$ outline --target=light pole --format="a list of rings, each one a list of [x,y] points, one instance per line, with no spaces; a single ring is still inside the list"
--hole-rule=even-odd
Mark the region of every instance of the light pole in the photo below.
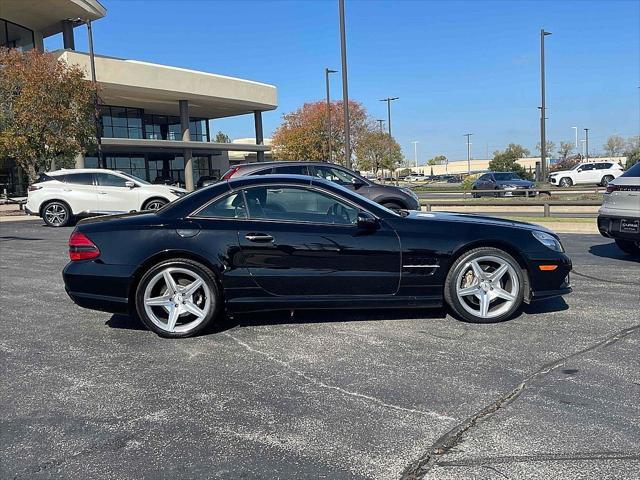
[[[588,163],[589,157],[589,128],[584,128],[585,134],[585,161],[587,161]]]
[[[332,141],[331,134],[332,136],[331,127],[331,112],[330,95],[330,91],[329,74],[336,73],[336,70],[332,70],[328,68],[325,68],[326,97],[327,115],[328,154],[327,156],[330,163],[332,161],[332,150],[331,145]]]
[[[541,103],[540,134],[541,142],[540,140],[542,178],[546,180],[547,178],[546,149],[546,127],[545,120],[546,110],[545,87],[545,53],[544,40],[546,35],[551,35],[551,33],[541,29],[540,34],[541,64],[540,73],[541,71]]]
[[[410,143],[413,143],[414,147],[414,156],[415,166],[417,169],[418,165],[417,148],[418,141],[413,141]]]
[[[389,145],[389,160],[391,164],[391,149],[392,145],[391,140],[392,142],[391,121],[391,111],[390,106],[392,101],[399,99],[399,97],[388,97],[379,101],[387,102],[387,109],[388,113],[387,124],[389,137],[388,141]]]
[[[383,131],[383,127],[385,120],[383,119],[378,119],[376,120],[379,124],[380,129],[381,133]]]
[[[345,141],[345,166],[350,169],[351,166],[350,130],[349,119],[348,86],[347,77],[346,39],[345,26],[344,0],[339,0],[340,33],[341,43],[342,80],[343,92],[344,131]]]
[[[575,126],[571,128],[574,129],[575,135],[575,147],[577,151],[579,146],[578,143],[578,128],[579,127]]]
[[[468,174],[470,174],[470,149],[471,144],[470,143],[470,136],[474,135],[472,134],[474,133],[468,133],[463,135],[463,136],[467,137],[467,154],[468,170]]]

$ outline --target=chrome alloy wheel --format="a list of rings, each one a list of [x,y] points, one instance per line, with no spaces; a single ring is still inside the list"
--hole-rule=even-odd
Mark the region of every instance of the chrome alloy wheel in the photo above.
[[[50,225],[55,226],[61,226],[66,223],[68,214],[65,208],[61,204],[57,203],[51,203],[45,207],[44,212],[43,212],[46,220]]]
[[[490,255],[472,259],[463,266],[456,278],[456,295],[463,308],[472,315],[485,319],[495,318],[510,311],[516,302],[519,294],[520,284],[515,270],[512,265],[505,260],[497,256]]]
[[[171,333],[183,333],[191,331],[203,322],[213,307],[215,300],[209,287],[202,277],[193,271],[177,267],[168,267],[157,273],[148,283],[144,292],[144,305],[145,311],[151,321],[161,330]]]
[[[163,207],[167,203],[161,200],[155,200],[150,202],[146,205],[146,210],[150,211],[154,211],[158,210]]]

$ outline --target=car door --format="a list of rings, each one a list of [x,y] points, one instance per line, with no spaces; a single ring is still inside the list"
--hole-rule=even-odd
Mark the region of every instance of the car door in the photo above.
[[[90,172],[80,172],[78,173],[71,173],[64,175],[62,190],[63,199],[67,202],[71,208],[74,214],[79,214],[85,212],[93,212],[98,210],[98,198],[97,189],[94,185],[94,174]]]
[[[578,172],[576,176],[576,184],[584,184],[597,183],[600,181],[596,179],[598,173],[593,163],[587,163],[578,168]]]
[[[330,193],[312,186],[280,185],[247,188],[243,191],[249,216],[247,220],[239,222],[240,228],[238,232],[240,255],[236,256],[238,266],[247,268],[254,282],[265,291],[275,296],[299,296],[390,295],[396,292],[399,284],[401,259],[399,239],[395,231],[382,222],[377,229],[362,229],[357,226],[358,207]]]
[[[127,186],[127,182],[132,180],[115,174],[103,172],[98,172],[96,177],[98,188],[98,206],[100,211],[110,213],[127,212],[140,209],[139,193],[137,187],[132,188]]]

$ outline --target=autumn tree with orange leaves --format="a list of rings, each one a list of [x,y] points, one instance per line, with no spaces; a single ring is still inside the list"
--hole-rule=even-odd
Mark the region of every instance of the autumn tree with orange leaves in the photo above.
[[[14,49],[0,48],[0,159],[13,158],[26,172],[31,182],[35,181],[38,171],[51,169],[53,160],[59,166],[72,165],[74,156],[90,149],[95,140],[93,85],[84,79],[83,71],[79,67],[69,65],[57,59],[52,55],[34,50],[24,53]]]

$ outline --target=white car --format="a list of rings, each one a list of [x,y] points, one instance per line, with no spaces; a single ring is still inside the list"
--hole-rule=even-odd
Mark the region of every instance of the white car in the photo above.
[[[623,169],[618,163],[611,161],[605,161],[603,162],[583,162],[576,165],[570,170],[552,172],[549,176],[549,182],[553,185],[563,187],[569,187],[573,185],[586,184],[591,184],[600,185],[606,187],[610,181],[618,177],[623,173]]]
[[[417,173],[413,173],[404,178],[404,180],[409,182],[426,181],[427,179],[424,174]]]
[[[37,181],[29,186],[26,210],[28,214],[41,216],[48,226],[59,227],[67,225],[76,217],[116,214],[142,210],[156,210],[188,192],[185,189],[162,185],[154,185],[132,175],[123,172],[104,169],[63,169],[57,171],[41,174]]]
[[[599,211],[598,220],[598,229],[603,236],[614,239],[619,248],[629,254],[640,255],[640,163],[637,163],[619,177],[609,183],[606,192],[603,196],[603,203]]]

